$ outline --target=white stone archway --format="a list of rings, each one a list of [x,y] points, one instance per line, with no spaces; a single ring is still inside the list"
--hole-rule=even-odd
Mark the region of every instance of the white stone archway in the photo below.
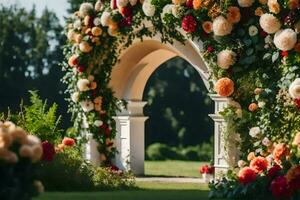
[[[142,102],[143,92],[148,80],[151,75],[161,64],[174,57],[179,56],[188,61],[199,73],[208,90],[209,86],[209,76],[208,69],[200,54],[201,42],[187,40],[185,44],[174,42],[174,44],[161,44],[159,35],[151,38],[145,38],[142,42],[139,40],[134,41],[131,47],[127,48],[122,54],[120,58],[120,62],[114,67],[112,73],[111,86],[115,92],[116,97],[127,100],[128,104],[127,110],[122,111],[115,118],[117,125],[117,133],[115,144],[118,150],[115,160],[116,165],[121,169],[126,170],[130,170],[137,175],[144,175],[144,153],[145,149],[144,145],[145,123],[148,117],[143,115],[143,109],[147,102]],[[223,110],[227,106],[228,98],[224,98],[213,94],[211,97],[215,104],[215,113],[210,115],[214,122],[214,165],[217,173],[228,168],[225,149],[222,134],[222,130],[224,126],[224,121],[218,112]]]

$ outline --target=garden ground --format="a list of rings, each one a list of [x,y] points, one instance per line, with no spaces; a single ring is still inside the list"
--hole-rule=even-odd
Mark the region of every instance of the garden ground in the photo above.
[[[162,199],[165,200],[208,200],[208,189],[207,185],[203,184],[187,183],[171,183],[149,182],[137,182],[137,188],[133,190],[123,191],[96,192],[80,193],[73,192],[71,193],[60,193],[56,192],[50,193],[46,193],[33,200],[84,200],[96,200],[100,199],[107,200],[151,200],[155,199],[158,200]]]
[[[171,160],[169,161],[145,161],[145,175],[148,176],[152,176],[157,177],[155,176],[170,177],[192,177],[199,178],[202,176],[199,172],[199,167],[203,165],[209,163],[194,161],[179,161]]]

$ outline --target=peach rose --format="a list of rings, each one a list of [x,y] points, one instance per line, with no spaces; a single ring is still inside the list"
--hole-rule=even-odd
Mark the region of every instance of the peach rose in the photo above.
[[[84,52],[85,53],[89,53],[92,49],[92,48],[89,44],[88,42],[84,41],[82,41],[79,46],[80,51]]]
[[[260,7],[258,7],[255,11],[255,15],[258,16],[262,16],[264,13],[262,8]]]
[[[98,27],[93,27],[91,31],[94,36],[96,36],[96,37],[101,35],[102,33],[102,29]]]
[[[256,156],[255,156],[254,152],[250,152],[247,157],[248,162],[249,161],[253,160]]]
[[[263,91],[263,89],[261,88],[257,88],[254,90],[254,94],[258,95],[262,93]]]
[[[232,22],[231,24],[227,19],[222,16],[218,16],[218,17],[214,19],[213,24],[213,31],[216,36],[225,36],[231,33],[231,32],[233,28]]]
[[[255,103],[251,103],[248,108],[250,112],[254,112],[255,111],[258,109],[258,105]]]
[[[260,173],[264,171],[268,168],[268,162],[266,158],[259,156],[251,160],[250,164],[250,168],[254,170],[256,173]]]
[[[227,78],[223,78],[219,79],[216,83],[214,87],[214,89],[220,96],[227,97],[233,94],[234,90],[234,83],[231,79]]]
[[[202,0],[193,0],[193,8],[196,10],[200,9],[202,4]]]
[[[269,8],[269,11],[275,14],[278,14],[280,11],[280,6],[278,2],[276,1],[278,0],[268,0],[268,3],[267,4]]]
[[[203,30],[207,33],[208,33],[208,34],[212,32],[212,22],[210,21],[205,21],[202,25]]]
[[[277,144],[274,149],[272,154],[273,156],[274,161],[278,164],[281,164],[281,160],[285,157],[287,157],[289,154],[289,150],[285,144],[281,143],[279,144]]]
[[[234,24],[239,22],[241,18],[240,9],[237,7],[231,6],[228,8],[227,19],[230,23]]]
[[[69,58],[68,62],[69,66],[74,67],[78,64],[78,56],[77,55],[73,55]]]
[[[300,132],[298,132],[294,138],[293,143],[292,144],[297,146],[300,147]]]

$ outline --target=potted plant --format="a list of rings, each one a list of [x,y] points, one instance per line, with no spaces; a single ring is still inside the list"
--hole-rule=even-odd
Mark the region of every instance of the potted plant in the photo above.
[[[206,165],[204,165],[200,167],[199,172],[201,173],[205,183],[207,183],[211,181],[213,177],[214,167],[212,166]]]

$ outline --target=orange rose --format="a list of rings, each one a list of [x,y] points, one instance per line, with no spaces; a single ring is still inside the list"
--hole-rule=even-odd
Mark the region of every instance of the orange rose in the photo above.
[[[205,21],[202,25],[203,30],[207,33],[208,33],[208,34],[212,32],[212,22],[210,21]]]
[[[250,161],[254,159],[255,157],[255,156],[254,152],[250,152],[247,157],[247,160]]]
[[[298,53],[300,53],[300,43],[297,43],[294,48],[294,50]]]
[[[255,11],[255,15],[258,16],[262,16],[264,13],[261,7],[258,7]]]
[[[281,160],[285,157],[289,155],[289,149],[287,148],[285,144],[281,143],[279,144],[277,144],[274,149],[272,154],[275,162],[278,164],[281,164]]]
[[[231,6],[228,8],[227,19],[229,22],[234,24],[239,22],[241,18],[240,9],[237,7]]]
[[[254,170],[256,173],[260,173],[264,171],[268,168],[268,162],[266,158],[259,156],[254,158],[253,158],[250,163],[250,168]]]
[[[248,108],[250,112],[254,112],[255,111],[258,109],[258,105],[255,103],[251,103]]]
[[[278,0],[268,0],[268,3],[269,11],[275,14],[278,14],[280,11],[280,6],[278,2],[276,1]]]
[[[219,95],[223,97],[227,97],[233,94],[234,90],[234,83],[231,79],[227,78],[222,78],[220,79],[216,82],[216,83],[214,87],[214,89]]]
[[[200,9],[202,4],[202,0],[193,0],[193,8],[196,10]]]
[[[78,44],[82,41],[82,37],[83,38],[81,34],[76,34],[74,37],[75,42]]]

